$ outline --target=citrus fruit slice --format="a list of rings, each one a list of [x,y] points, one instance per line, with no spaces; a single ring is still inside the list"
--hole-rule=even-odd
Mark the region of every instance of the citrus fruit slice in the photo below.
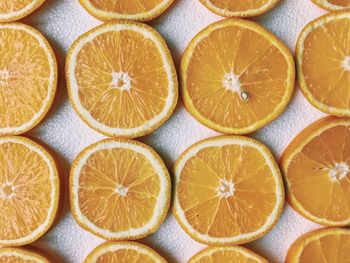
[[[121,0],[117,0],[113,1],[107,0],[80,0],[80,2],[85,9],[93,16],[100,20],[107,21],[119,19],[122,19],[138,21],[148,21],[153,19],[161,15],[164,11],[170,7],[174,0],[127,0],[129,1]]]
[[[2,0],[0,3],[0,22],[8,22],[18,20],[22,18],[23,18],[31,13],[41,6],[45,1],[46,0]]]
[[[7,263],[53,263],[52,259],[45,256],[38,251],[33,248],[0,248],[0,262]]]
[[[226,17],[249,17],[258,16],[263,14],[271,10],[280,0],[256,0],[252,1],[240,0],[231,1],[221,0],[200,0],[200,2],[206,6],[209,10],[218,15]]]
[[[340,119],[333,117],[326,117],[315,122],[305,129],[292,141],[283,154],[281,160],[281,168],[285,178],[288,200],[297,212],[311,220],[320,224],[332,226],[343,226],[350,225],[350,127],[350,119]]]
[[[338,11],[318,18],[310,23],[302,30],[297,43],[296,53],[298,77],[299,84],[302,91],[310,103],[318,109],[329,114],[340,116],[350,116],[350,44],[349,46],[350,38],[350,12]]]
[[[350,0],[312,0],[315,4],[324,9],[329,11],[333,11],[337,10],[346,9],[350,8]]]
[[[161,35],[147,25],[134,22],[119,21],[104,24],[95,28],[79,37],[69,50],[66,65],[66,72],[69,96],[78,115],[92,128],[108,136],[129,137],[139,137],[151,132],[160,126],[170,117],[177,103],[178,92],[176,72],[170,53]]]
[[[175,163],[174,169],[175,181],[174,214],[178,222],[191,237],[200,242],[214,245],[247,243],[260,237],[273,228],[283,209],[284,197],[283,183],[279,169],[272,155],[267,147],[254,139],[238,136],[220,136],[201,141],[193,145],[184,152]]]
[[[33,242],[43,235],[53,224],[58,209],[59,195],[59,179],[58,174],[54,160],[44,148],[28,139],[23,137],[6,137],[0,137],[0,204],[2,216],[0,218],[0,246],[17,246],[27,244]]]
[[[46,39],[36,30],[26,25],[18,23],[8,23],[6,24],[0,24],[0,135],[15,135],[23,133],[29,130],[35,126],[42,120],[49,110],[55,96],[57,80],[57,65],[54,53]]]
[[[83,263],[103,263],[132,262],[158,263],[166,263],[167,261],[163,258],[156,252],[152,249],[142,244],[134,242],[106,242],[94,249],[87,257]]]
[[[254,131],[262,127],[276,118],[283,112],[290,100],[294,86],[295,75],[293,58],[287,47],[273,35],[255,22],[238,19],[227,19],[212,24],[195,36],[186,49],[182,58],[180,69],[182,95],[185,107],[197,120],[208,127],[223,133],[246,134]]]
[[[170,199],[170,176],[163,162],[155,151],[148,146],[136,141],[117,139],[107,139],[94,144],[83,150],[77,157],[73,163],[70,175],[70,198],[73,215],[80,226],[96,235],[108,240],[138,239],[156,231],[167,215]]]
[[[209,247],[201,251],[192,257],[188,262],[189,263],[224,263],[222,262],[229,263],[245,262],[248,263],[267,263],[269,262],[262,257],[243,247],[237,246],[233,247]]]
[[[287,255],[285,263],[317,263],[322,262],[345,263],[349,263],[350,239],[350,229],[334,228],[327,228],[329,229],[324,229],[313,231],[304,235],[294,242],[290,248]]]

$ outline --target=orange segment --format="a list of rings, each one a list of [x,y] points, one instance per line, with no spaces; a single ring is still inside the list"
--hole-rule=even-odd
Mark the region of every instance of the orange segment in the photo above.
[[[298,79],[301,89],[311,104],[320,110],[327,113],[338,116],[350,116],[350,92],[349,88],[350,82],[350,12],[340,11],[323,16],[313,21],[304,28],[299,37],[296,50],[297,58]]]
[[[349,263],[350,239],[350,229],[332,228],[327,229],[323,229],[310,232],[302,236],[292,244],[287,254],[286,263],[316,263],[322,262],[345,263]]]
[[[96,28],[81,36],[70,49],[67,60],[67,75],[69,95],[75,109],[79,115],[88,125],[106,135],[112,136],[135,137],[145,135],[162,125],[169,117],[173,111],[176,104],[178,95],[175,69],[169,52],[164,41],[158,33],[147,25],[131,22],[115,22],[105,24]]]
[[[233,263],[242,262],[249,263],[267,263],[269,262],[262,257],[243,247],[237,246],[232,247],[209,247],[199,252],[190,259],[188,263]]]
[[[294,82],[294,63],[290,52],[276,37],[254,22],[236,19],[229,19],[213,23],[195,36],[185,51],[181,63],[181,84],[183,101],[188,111],[198,120],[205,125],[222,133],[245,134],[257,130],[278,117],[288,104],[293,90]]]
[[[264,145],[250,138],[222,136],[205,140],[195,144],[185,151],[176,162],[174,169],[176,180],[174,214],[179,223],[190,236],[200,242],[208,244],[239,244],[248,242],[260,237],[269,231],[275,224],[281,212],[284,199],[283,185],[279,170],[270,152]]]
[[[15,135],[23,133],[29,130],[38,124],[44,117],[47,113],[54,99],[56,89],[57,75],[57,66],[54,54],[47,40],[36,30],[26,25],[18,23],[11,23],[7,24],[0,24],[0,135]]]
[[[22,248],[24,247],[20,248],[0,248],[0,262],[5,263],[54,263],[51,258],[49,258],[45,256],[36,249],[34,247]]]
[[[299,213],[320,224],[334,226],[345,226],[350,224],[350,158],[350,120],[346,119],[339,119],[332,117],[326,117],[312,124],[298,135],[288,147],[283,154],[281,161],[282,169],[286,180],[288,197],[291,204]]]
[[[0,219],[0,245],[7,246],[17,246],[30,243],[36,240],[44,234],[51,226],[56,216],[59,198],[59,180],[56,167],[54,161],[47,151],[40,146],[30,140],[23,137],[0,137],[0,205],[3,216]]]
[[[82,5],[90,14],[99,19],[105,21],[120,19],[124,19],[138,21],[148,21],[153,19],[157,17],[170,7],[174,0],[127,0],[129,1],[121,0],[117,0],[113,1],[107,0],[79,0]]]
[[[350,8],[350,0],[312,0],[314,3],[320,7],[329,11],[333,11],[337,10],[346,9]]]
[[[106,242],[95,248],[87,257],[83,263],[106,263],[129,262],[156,263],[166,263],[167,261],[163,258],[156,252],[150,248],[142,244],[134,242]]]
[[[83,150],[74,161],[71,171],[70,186],[70,192],[72,211],[77,222],[85,229],[105,239],[114,240],[137,239],[154,232],[164,220],[168,211],[170,196],[170,181],[168,171],[160,158],[150,147],[135,141],[129,141],[108,139],[94,144]]]
[[[18,20],[22,18],[23,18],[31,13],[41,6],[45,1],[46,0],[2,0],[0,3],[0,22],[8,22]]]
[[[252,1],[242,0],[237,0],[233,1],[227,0],[200,0],[200,2],[206,6],[209,10],[221,16],[228,17],[250,17],[262,15],[272,9],[280,0],[256,0]]]

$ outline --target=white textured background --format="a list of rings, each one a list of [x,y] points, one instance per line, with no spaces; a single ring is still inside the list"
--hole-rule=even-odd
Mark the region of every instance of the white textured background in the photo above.
[[[63,177],[67,178],[70,164],[79,151],[86,146],[103,138],[103,137],[86,126],[74,112],[68,100],[63,75],[61,75],[57,101],[52,112],[46,120],[29,134],[48,144],[57,154],[60,160],[63,172]],[[47,0],[41,9],[23,21],[40,30],[51,42],[61,63],[62,72],[66,52],[71,44],[80,34],[101,23],[89,15],[79,4],[77,0]],[[198,0],[175,0],[174,5],[163,15],[151,23],[163,35],[171,49],[176,65],[178,65],[180,56],[187,44],[198,31],[209,24],[221,18],[211,13],[200,4]],[[169,121],[157,131],[141,140],[154,147],[164,159],[169,168],[183,150],[198,140],[217,134],[198,123],[187,113],[180,102],[177,109]],[[35,244],[49,250],[58,256],[62,263],[80,263],[93,248],[103,241],[83,230],[75,223],[69,211],[67,198],[65,194],[63,214],[58,225]],[[322,115],[308,103],[301,93],[297,90],[289,107],[281,117],[268,126],[252,135],[270,146],[277,159],[287,145],[300,130]],[[256,20],[261,23],[278,36],[293,50],[299,32],[307,22],[319,16],[325,12],[312,4],[311,0],[281,0],[280,4],[272,11]],[[283,262],[288,248],[293,241],[303,233],[315,228],[320,227],[297,215],[287,204],[283,214],[274,230],[259,240],[246,246],[264,256],[272,262]],[[166,221],[156,233],[143,241],[158,251],[170,262],[186,262],[190,257],[204,246],[195,242],[183,232],[170,214]]]

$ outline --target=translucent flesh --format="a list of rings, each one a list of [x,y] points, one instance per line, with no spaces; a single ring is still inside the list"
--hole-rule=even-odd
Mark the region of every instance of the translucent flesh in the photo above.
[[[139,33],[129,30],[123,30],[104,33],[84,45],[77,56],[77,64],[75,70],[75,75],[79,88],[79,97],[82,104],[91,114],[94,119],[110,127],[116,128],[131,128],[138,127],[160,114],[165,106],[165,101],[168,96],[168,88],[169,83],[162,58],[160,53],[154,42]],[[131,80],[131,90],[122,90],[111,86],[114,72],[123,72],[128,74]]]
[[[319,239],[313,241],[309,243],[305,246],[298,262],[301,263],[327,263],[331,262],[338,263],[349,263],[350,261],[349,257],[350,245],[350,234],[341,234],[333,235],[328,235]]]
[[[107,0],[90,0],[90,3],[96,8],[104,11],[115,12],[123,14],[135,14],[148,11],[153,9],[158,5],[164,1],[162,0],[127,0],[129,1],[121,0],[117,0],[113,1]]]
[[[6,14],[10,12],[14,12],[22,10],[24,8],[32,2],[34,1],[32,0],[3,0],[1,1],[0,2],[0,14]]]
[[[323,218],[334,221],[342,221],[350,219],[350,174],[340,180],[336,180],[332,181],[328,171],[333,168],[336,163],[345,163],[350,166],[350,126],[336,126],[323,132],[321,135],[314,138],[307,144],[292,159],[288,168],[287,175],[288,181],[290,185],[290,190],[294,196],[304,209],[316,217]]]
[[[160,190],[160,181],[153,166],[142,154],[126,149],[115,149],[102,150],[95,153],[90,156],[81,171],[79,181],[78,200],[80,209],[85,216],[94,224],[100,228],[109,230],[113,232],[127,231],[131,228],[139,228],[145,225],[152,218]],[[116,190],[119,185],[128,189],[125,196],[119,194]]]
[[[229,263],[257,263],[259,262],[255,260],[246,256],[241,253],[234,251],[227,250],[223,250],[221,251],[217,251],[213,253],[212,254],[201,258],[193,263],[224,263],[222,262]]]
[[[276,184],[271,171],[267,165],[263,156],[255,148],[231,145],[220,147],[211,147],[203,149],[187,161],[181,173],[178,189],[179,204],[183,210],[187,220],[195,230],[202,234],[206,234],[213,237],[230,237],[245,233],[249,233],[257,230],[263,226],[274,208],[276,203]],[[235,190],[233,196],[227,198],[223,198],[218,195],[218,188],[221,184],[223,179],[228,182],[233,182]]]
[[[108,252],[104,254],[97,259],[96,263],[136,263],[140,262],[151,263],[156,263],[156,261],[147,255],[142,253],[140,253],[132,249],[121,249],[116,251],[110,252]]]
[[[226,26],[212,32],[198,44],[188,65],[186,82],[189,95],[195,107],[202,116],[224,127],[231,127],[238,128],[247,127],[259,121],[264,119],[275,110],[276,106],[280,104],[287,88],[288,66],[286,59],[282,53],[265,38],[253,31],[235,26]],[[233,72],[239,79],[242,89],[249,93],[249,98],[246,102],[241,99],[240,93],[224,88],[224,81],[225,74]]]
[[[343,63],[346,57],[350,56],[350,19],[336,19],[314,29],[306,38],[304,44],[304,50],[302,56],[302,70],[308,88],[316,99],[326,105],[338,108],[346,109],[350,109],[350,71],[344,68]]]
[[[234,1],[230,0],[209,0],[212,4],[221,9],[222,9],[235,12],[242,11],[247,11],[260,8],[269,2],[269,0],[243,0],[239,1],[239,0]]]
[[[21,144],[13,143],[4,143],[0,145],[0,212],[0,240],[12,240],[27,236],[44,223],[48,215],[48,210],[50,207],[52,189],[49,174],[49,167],[42,157]],[[13,187],[12,191],[9,191],[8,184],[11,184]],[[8,195],[13,191],[13,195],[10,199]]]
[[[27,260],[21,257],[13,256],[1,256],[0,254],[0,262],[5,263],[40,263],[43,261],[39,261]]]
[[[350,0],[328,0],[329,3],[335,5],[339,6],[350,7]]]
[[[18,127],[31,120],[34,116],[42,107],[44,101],[48,94],[48,90],[50,73],[50,64],[45,51],[34,37],[22,30],[10,29],[0,29],[0,128],[13,127]]]

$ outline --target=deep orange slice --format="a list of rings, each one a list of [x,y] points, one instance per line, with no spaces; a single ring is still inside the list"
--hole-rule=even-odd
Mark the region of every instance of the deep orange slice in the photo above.
[[[42,5],[45,1],[46,0],[1,0],[0,3],[0,22],[8,22],[18,20],[25,17],[26,16],[33,12]]]

